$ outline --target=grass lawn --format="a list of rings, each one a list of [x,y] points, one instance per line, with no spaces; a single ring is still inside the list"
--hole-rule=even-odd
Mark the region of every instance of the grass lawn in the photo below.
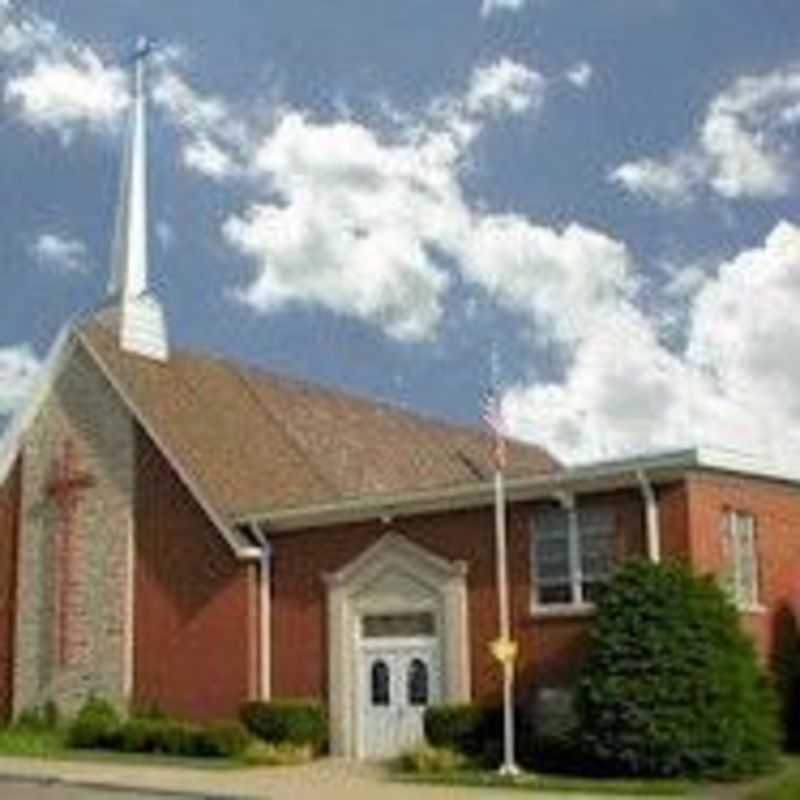
[[[493,772],[464,770],[460,771],[419,774],[395,774],[398,781],[413,783],[438,784],[453,786],[513,788],[522,791],[535,792],[600,794],[647,797],[700,797],[697,786],[685,781],[661,780],[633,780],[589,779],[545,775],[541,776],[524,775],[514,779],[501,777]],[[794,795],[796,800],[800,795]]]
[[[528,776],[515,780],[500,777],[495,773],[471,770],[423,773],[395,773],[393,777],[398,781],[457,786],[514,788],[521,791],[536,792],[602,794],[623,796],[711,798],[715,800],[800,800],[800,756],[788,756],[783,759],[784,766],[777,774],[739,783],[713,784],[699,784],[686,781],[591,779],[561,777],[552,775]]]
[[[69,747],[65,730],[17,728],[0,728],[0,756],[39,758],[116,764],[183,767],[200,770],[214,771],[276,766],[295,766],[308,763],[315,757],[310,745],[271,745],[253,739],[242,753],[228,757],[218,756],[205,756],[171,755],[159,752],[128,752],[106,749],[82,749]]]
[[[50,730],[38,731],[18,729],[0,729],[0,755],[14,756],[53,757],[61,756],[65,750],[64,734],[60,732]]]
[[[792,756],[785,759],[786,764],[783,770],[774,777],[759,781],[757,786],[741,796],[746,800],[798,800],[800,796],[800,757]]]
[[[196,758],[158,754],[127,753],[103,750],[85,750],[68,748],[64,732],[55,730],[0,729],[0,756],[45,758],[67,760],[130,764],[180,766],[209,770],[234,769],[246,766],[240,760],[229,758]]]

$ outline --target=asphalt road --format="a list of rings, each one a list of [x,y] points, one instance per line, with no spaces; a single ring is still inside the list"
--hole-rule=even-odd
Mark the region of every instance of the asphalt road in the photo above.
[[[57,782],[47,784],[39,783],[21,783],[5,781],[0,781],[0,800],[164,800],[169,797],[175,800],[180,800],[181,795],[151,794],[139,792],[133,792],[70,786]]]

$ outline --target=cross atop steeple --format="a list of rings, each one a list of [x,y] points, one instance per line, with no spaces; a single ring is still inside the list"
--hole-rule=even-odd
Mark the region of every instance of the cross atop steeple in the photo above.
[[[168,347],[166,325],[163,311],[158,301],[149,291],[148,282],[149,261],[148,256],[147,159],[147,100],[145,66],[147,56],[152,52],[152,44],[147,38],[139,38],[134,55],[135,88],[131,111],[121,178],[111,265],[109,292],[119,311],[118,318],[120,345],[124,350],[162,361],[168,359]]]

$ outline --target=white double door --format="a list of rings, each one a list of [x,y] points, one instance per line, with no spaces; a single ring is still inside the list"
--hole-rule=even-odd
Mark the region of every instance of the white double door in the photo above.
[[[423,719],[425,708],[441,701],[441,674],[439,648],[435,638],[407,640],[368,640],[362,643],[360,649],[361,664],[359,686],[361,717],[361,755],[365,758],[391,758],[424,743]]]

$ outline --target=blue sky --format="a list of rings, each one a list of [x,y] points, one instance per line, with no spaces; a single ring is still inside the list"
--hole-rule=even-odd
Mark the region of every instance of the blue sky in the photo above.
[[[794,352],[800,336],[800,7],[795,0],[526,0],[446,0],[187,3],[183,1],[0,0],[0,271],[0,413],[17,407],[62,323],[103,301],[129,88],[126,61],[141,32],[159,42],[151,68],[151,267],[156,290],[166,306],[172,344],[218,353],[458,421],[476,422],[492,349],[499,353],[507,424],[513,433],[544,444],[566,460],[585,460],[697,443],[737,449],[794,469],[800,423],[800,369]]]

